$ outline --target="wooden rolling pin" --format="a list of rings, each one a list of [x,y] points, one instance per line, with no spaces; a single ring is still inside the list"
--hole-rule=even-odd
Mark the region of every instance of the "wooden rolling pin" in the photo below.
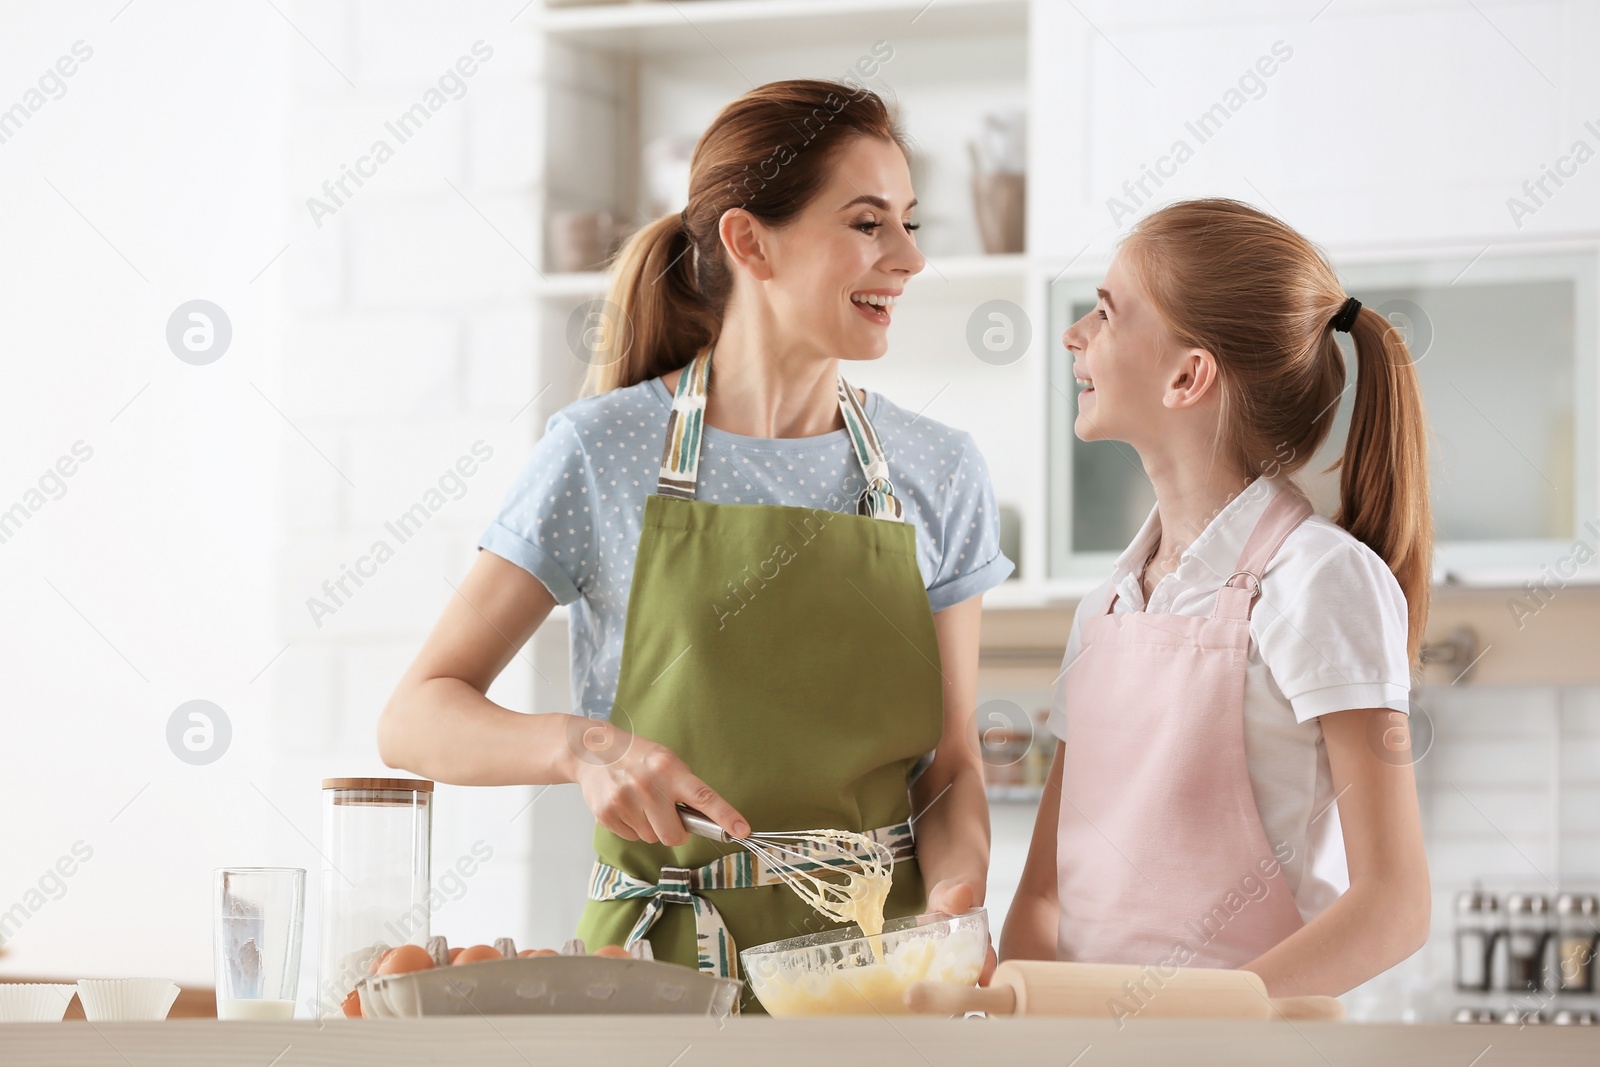
[[[1191,1018],[1343,1020],[1344,1005],[1328,995],[1270,998],[1259,976],[1249,971],[1200,968],[1175,968],[1176,973],[1167,978],[1150,966],[1011,960],[999,964],[987,988],[930,981],[916,983],[906,991],[906,1003],[915,1013],[951,1016],[979,1010],[991,1015],[1071,1016],[1126,1018]]]

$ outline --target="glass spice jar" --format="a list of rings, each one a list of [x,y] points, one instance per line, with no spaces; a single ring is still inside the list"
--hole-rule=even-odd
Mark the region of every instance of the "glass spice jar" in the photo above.
[[[1499,903],[1497,898],[1475,886],[1472,890],[1461,892],[1456,899],[1455,936],[1455,987],[1465,992],[1484,992],[1490,988],[1491,962],[1498,925]]]
[[[1600,899],[1588,894],[1562,893],[1557,900],[1558,988],[1565,993],[1589,993],[1595,990],[1594,966],[1597,946],[1597,930],[1600,926]]]
[[[1546,959],[1550,938],[1550,902],[1541,894],[1513,893],[1508,896],[1506,908],[1507,920],[1505,935],[1505,990],[1515,992],[1538,992],[1546,989]]]

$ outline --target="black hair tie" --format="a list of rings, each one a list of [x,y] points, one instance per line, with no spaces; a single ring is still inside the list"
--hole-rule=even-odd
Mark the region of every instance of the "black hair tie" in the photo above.
[[[1353,325],[1362,306],[1361,302],[1353,297],[1348,297],[1332,320],[1331,325],[1334,330],[1348,333]]]
[[[687,207],[680,212],[680,227],[686,231],[689,229],[689,219],[687,209]]]

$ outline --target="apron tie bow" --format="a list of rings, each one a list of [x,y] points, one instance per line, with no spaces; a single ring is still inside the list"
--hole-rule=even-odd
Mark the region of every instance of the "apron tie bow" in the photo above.
[[[710,900],[698,893],[702,890],[747,888],[782,884],[782,877],[772,868],[742,848],[695,869],[662,866],[654,884],[603,861],[597,861],[591,873],[588,897],[595,902],[645,898],[645,908],[625,939],[625,948],[647,936],[669,904],[688,904],[694,909],[697,944],[697,967],[700,972],[726,978],[738,978],[737,947],[722,916]],[[867,836],[886,846],[896,861],[913,859],[916,854],[914,833],[908,821],[893,826],[866,831]]]

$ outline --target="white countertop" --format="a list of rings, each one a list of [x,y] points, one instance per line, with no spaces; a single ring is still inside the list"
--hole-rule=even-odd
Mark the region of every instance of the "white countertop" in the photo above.
[[[0,1062],[9,1067],[188,1067],[332,1067],[397,1067],[436,1063],[480,1067],[581,1064],[585,1067],[659,1067],[716,1065],[774,1067],[887,1067],[893,1063],[929,1067],[989,1065],[1228,1067],[1307,1065],[1311,1067],[1460,1067],[1514,1064],[1560,1067],[1600,1064],[1600,1028],[1261,1022],[1164,1020],[1132,1021],[1120,1030],[1110,1020],[1028,1019],[837,1018],[813,1021],[760,1018],[527,1016],[406,1021],[352,1020],[254,1023],[199,1020],[93,1025],[84,1022],[0,1025]]]

